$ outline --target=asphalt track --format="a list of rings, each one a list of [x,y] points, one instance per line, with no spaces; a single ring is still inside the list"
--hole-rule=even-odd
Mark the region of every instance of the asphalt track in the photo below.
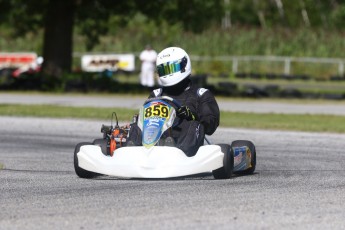
[[[257,145],[257,169],[255,174],[250,176],[238,176],[228,180],[214,180],[211,174],[207,174],[164,180],[150,180],[122,179],[110,177],[102,177],[95,179],[80,179],[75,175],[73,165],[73,151],[76,143],[91,140],[101,136],[100,127],[103,121],[89,121],[85,120],[7,117],[0,117],[0,162],[4,164],[4,169],[0,171],[0,230],[24,229],[345,229],[345,153],[345,134],[330,134],[219,128],[210,139],[218,143],[231,141],[237,139],[250,139]]]

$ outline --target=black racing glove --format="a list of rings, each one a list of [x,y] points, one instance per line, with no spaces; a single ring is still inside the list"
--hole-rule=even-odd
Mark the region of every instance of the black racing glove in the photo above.
[[[196,116],[193,113],[189,108],[189,107],[183,105],[183,106],[180,107],[177,111],[177,116],[182,119],[185,119],[189,121],[194,120],[196,120]]]

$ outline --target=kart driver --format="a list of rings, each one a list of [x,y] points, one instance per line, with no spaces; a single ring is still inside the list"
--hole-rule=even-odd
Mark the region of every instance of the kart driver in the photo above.
[[[174,146],[180,148],[187,156],[191,156],[195,155],[200,146],[203,145],[205,134],[212,135],[215,131],[219,124],[220,114],[218,105],[212,93],[208,90],[204,88],[199,88],[193,85],[190,79],[192,69],[189,55],[183,49],[176,47],[169,47],[160,52],[157,57],[156,63],[156,67],[162,87],[152,91],[148,98],[164,96],[170,96],[178,101],[183,105],[175,112],[182,121],[179,125],[172,128],[171,132],[166,131],[161,138],[165,140],[164,145],[169,146]],[[136,124],[132,124],[129,132],[128,141],[128,145],[141,145],[141,131]]]

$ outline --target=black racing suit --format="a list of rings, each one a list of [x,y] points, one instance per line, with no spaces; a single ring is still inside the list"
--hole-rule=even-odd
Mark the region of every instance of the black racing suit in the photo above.
[[[203,145],[205,134],[212,135],[219,125],[220,115],[219,108],[214,96],[208,89],[194,87],[189,78],[188,78],[173,86],[160,88],[152,91],[149,97],[150,98],[162,96],[170,96],[189,108],[195,116],[195,120],[188,121],[183,119],[180,124],[172,128],[172,132],[166,133],[170,130],[167,130],[165,134],[161,135],[163,139],[167,135],[173,137],[176,143],[176,146],[186,153],[186,155],[191,156],[195,155],[200,146]],[[137,144],[139,144],[137,140]]]

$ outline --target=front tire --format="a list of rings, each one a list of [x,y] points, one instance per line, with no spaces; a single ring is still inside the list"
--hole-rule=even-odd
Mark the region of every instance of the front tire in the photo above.
[[[85,145],[94,145],[91,143],[87,142],[83,142],[78,144],[77,144],[75,148],[74,155],[74,166],[76,174],[81,178],[92,178],[97,176],[100,175],[100,174],[88,171],[80,167],[79,166],[77,154],[80,150],[81,147]]]
[[[234,157],[232,149],[230,145],[226,144],[218,144],[221,148],[221,150],[224,154],[223,163],[223,167],[220,168],[212,171],[212,173],[215,179],[227,179],[231,178],[233,171],[234,161]]]
[[[251,167],[247,169],[242,171],[238,171],[234,172],[235,174],[242,175],[250,175],[254,173],[256,166],[256,150],[255,146],[251,141],[243,140],[237,140],[232,142],[231,147],[241,147],[246,146],[250,149],[251,153]]]

